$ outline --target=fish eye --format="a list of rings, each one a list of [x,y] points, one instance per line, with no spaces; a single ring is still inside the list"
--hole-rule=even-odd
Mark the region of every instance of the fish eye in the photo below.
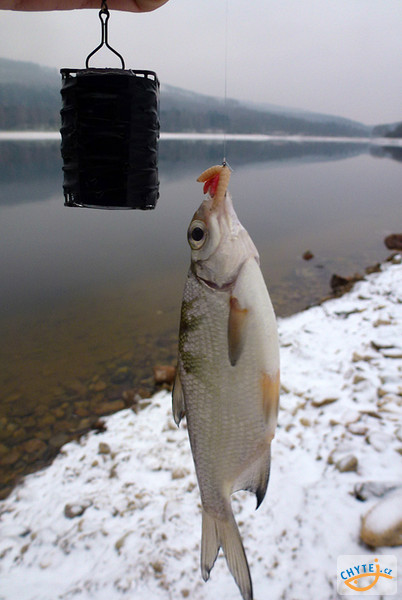
[[[197,242],[201,241],[204,236],[204,232],[200,227],[196,227],[192,230],[191,234],[192,240]]]
[[[190,226],[188,232],[188,240],[190,245],[192,249],[197,250],[201,248],[205,242],[207,235],[207,231],[205,223],[201,221],[194,221]]]

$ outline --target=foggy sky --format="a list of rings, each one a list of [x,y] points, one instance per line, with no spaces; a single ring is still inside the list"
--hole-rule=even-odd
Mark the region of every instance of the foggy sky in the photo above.
[[[113,0],[109,0],[109,43],[124,55],[127,68],[144,68],[156,71],[161,82],[206,94],[223,97],[225,90],[225,39],[227,39],[227,96],[241,100],[269,103],[342,116],[373,124],[402,120],[402,0],[171,0],[162,8],[147,14],[129,14],[113,10]],[[37,13],[21,13],[0,10],[0,57],[34,62],[54,67],[84,68],[86,55],[100,42],[100,24],[96,10]],[[98,60],[91,61],[91,66],[120,66],[112,54],[102,53]]]

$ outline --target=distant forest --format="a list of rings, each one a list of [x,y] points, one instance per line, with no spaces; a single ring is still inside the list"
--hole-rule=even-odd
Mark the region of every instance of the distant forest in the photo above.
[[[60,95],[59,90],[48,87],[41,88],[37,86],[30,86],[22,84],[6,84],[0,83],[0,129],[7,130],[58,130],[60,127]]]
[[[258,133],[265,134],[274,133],[331,136],[358,136],[367,133],[356,123],[340,120],[316,121],[296,116],[252,109],[235,102],[229,104],[225,111],[219,100],[211,99],[208,103],[198,102],[195,93],[193,101],[183,106],[180,97],[174,98],[171,93],[165,94],[161,91],[160,118],[162,132],[214,132],[225,131],[229,133]],[[0,130],[58,130],[60,126],[61,95],[58,87],[30,85],[18,83],[0,83]]]
[[[225,107],[221,99],[201,95],[165,85],[161,90],[160,113],[161,130],[165,132],[212,132],[278,134],[328,136],[346,136],[351,137],[368,136],[373,133],[373,129],[358,122],[329,115],[323,115],[269,106],[265,107],[229,100]],[[0,59],[0,130],[59,130],[60,124],[61,98],[60,94],[61,78],[57,70],[43,67],[30,63]],[[374,127],[374,134],[392,137],[401,137],[402,124],[394,124]]]

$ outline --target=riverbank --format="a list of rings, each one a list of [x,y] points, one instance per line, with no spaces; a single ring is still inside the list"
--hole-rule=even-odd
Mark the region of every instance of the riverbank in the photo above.
[[[378,522],[378,529],[389,525],[393,531],[402,520],[400,502],[393,500],[394,488],[402,484],[402,427],[401,416],[402,394],[402,258],[396,257],[341,297],[279,321],[282,368],[282,387],[279,425],[273,446],[271,479],[265,501],[256,512],[254,497],[244,492],[235,495],[233,505],[249,559],[256,598],[307,599],[318,595],[321,600],[336,598],[336,565],[338,554],[370,554],[360,538],[361,518],[387,496],[387,523]],[[206,585],[199,574],[200,522],[199,496],[185,427],[177,429],[172,420],[170,393],[160,391],[138,414],[127,408],[105,419],[105,432],[92,432],[77,442],[66,444],[51,466],[29,477],[0,505],[1,598],[28,600],[128,598],[161,600],[190,597],[197,600],[238,598],[238,592],[223,559],[219,558]],[[375,557],[388,554],[396,555],[401,565],[402,547],[377,547]]]

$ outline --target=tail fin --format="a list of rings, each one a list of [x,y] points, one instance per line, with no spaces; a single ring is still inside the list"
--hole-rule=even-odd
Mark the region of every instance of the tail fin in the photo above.
[[[215,562],[220,547],[222,547],[225,555],[228,566],[240,590],[244,600],[253,600],[253,596],[252,585],[249,568],[245,552],[235,520],[231,512],[227,520],[221,520],[213,517],[203,510],[202,527],[201,562],[201,568],[204,581],[208,581],[210,572]]]

